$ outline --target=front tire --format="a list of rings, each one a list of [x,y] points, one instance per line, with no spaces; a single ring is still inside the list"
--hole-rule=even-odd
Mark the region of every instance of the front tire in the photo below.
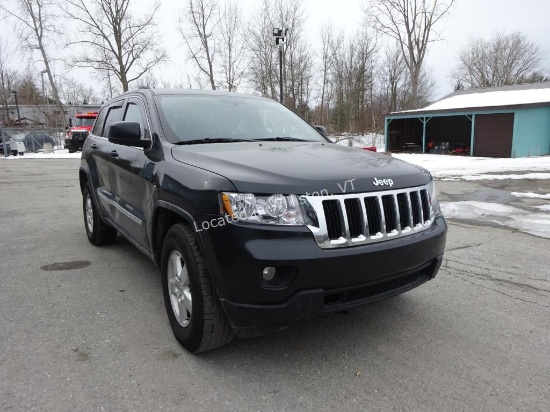
[[[163,245],[161,258],[162,280],[165,305],[167,313],[174,335],[181,345],[191,352],[202,352],[222,346],[230,342],[233,336],[230,324],[227,318],[214,288],[195,235],[191,228],[183,224],[176,224],[168,230]]]
[[[82,192],[83,196],[83,205],[84,223],[88,239],[91,243],[97,246],[108,244],[113,242],[117,236],[117,230],[106,224],[102,219],[98,212],[91,194],[91,190],[89,184],[86,184]]]

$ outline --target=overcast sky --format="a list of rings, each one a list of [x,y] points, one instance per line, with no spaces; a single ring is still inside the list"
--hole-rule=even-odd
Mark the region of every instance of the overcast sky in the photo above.
[[[550,0],[456,0],[448,16],[436,28],[440,33],[443,40],[431,44],[426,64],[437,82],[437,90],[434,97],[439,98],[450,92],[455,82],[449,78],[450,73],[456,65],[456,56],[458,51],[470,37],[490,37],[497,29],[509,32],[518,30],[524,33],[531,40],[539,44],[544,49],[546,57],[545,70],[550,73]],[[313,48],[319,48],[318,38],[322,26],[331,21],[336,29],[342,29],[351,34],[362,22],[362,6],[365,0],[304,0],[306,16],[306,32]],[[159,28],[163,34],[166,47],[172,60],[162,71],[162,76],[181,78],[186,73],[185,62],[186,51],[175,28],[176,12],[183,7],[184,0],[162,0],[159,18]],[[240,0],[243,10],[243,15],[248,16],[259,6],[260,0]],[[17,42],[12,31],[0,24],[0,34],[11,39],[10,43]],[[140,6],[152,3],[148,0],[135,0]],[[57,72],[62,71],[62,63],[56,63]],[[78,81],[84,75],[75,72],[75,76]],[[36,63],[36,73],[43,69]]]

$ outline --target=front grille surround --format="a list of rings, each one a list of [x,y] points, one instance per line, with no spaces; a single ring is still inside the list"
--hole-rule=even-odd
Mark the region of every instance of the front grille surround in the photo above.
[[[300,196],[305,199],[317,215],[318,226],[308,225],[318,245],[324,249],[347,247],[380,242],[406,236],[426,230],[430,228],[435,218],[435,212],[430,200],[429,184],[417,187],[376,192],[343,194],[322,196]]]
[[[72,138],[78,141],[84,141],[87,137],[89,133],[88,131],[76,131],[72,132]]]

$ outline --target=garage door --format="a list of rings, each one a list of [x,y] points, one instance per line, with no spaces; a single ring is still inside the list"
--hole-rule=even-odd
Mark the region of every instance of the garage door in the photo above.
[[[499,157],[511,157],[514,117],[514,113],[502,114],[476,115],[474,154],[476,156]]]

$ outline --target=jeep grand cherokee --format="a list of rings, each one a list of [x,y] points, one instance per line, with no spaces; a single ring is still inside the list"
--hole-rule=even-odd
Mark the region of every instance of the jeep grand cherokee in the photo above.
[[[80,171],[85,227],[89,241],[95,245],[110,243],[120,233],[161,268],[165,307],[175,337],[188,350],[199,353],[228,343],[234,334],[245,337],[283,329],[298,320],[346,309],[405,292],[433,278],[439,269],[444,251],[447,226],[439,208],[431,175],[425,170],[386,155],[335,145],[325,137],[322,128],[315,128],[277,102],[253,96],[232,93],[138,89],[113,99],[103,107],[83,148]]]

